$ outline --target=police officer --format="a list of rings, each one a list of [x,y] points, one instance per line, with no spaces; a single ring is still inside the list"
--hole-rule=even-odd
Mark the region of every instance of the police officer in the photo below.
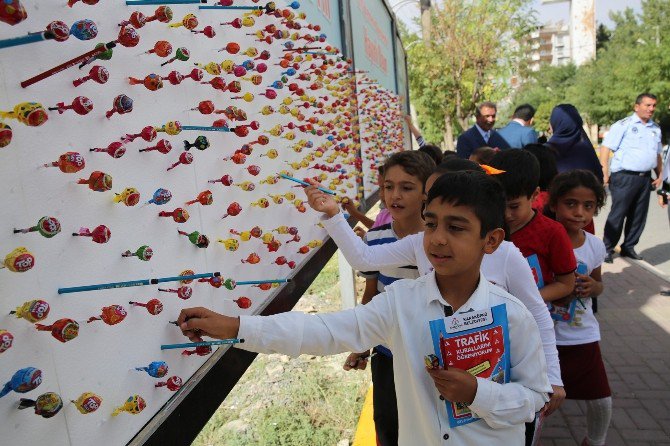
[[[607,250],[606,262],[611,263],[614,250],[624,229],[625,233],[620,255],[637,260],[643,259],[634,249],[643,231],[646,221],[650,198],[650,183],[655,187],[660,187],[662,166],[661,156],[662,150],[660,127],[651,120],[658,100],[653,94],[643,93],[636,98],[633,115],[614,123],[603,141],[600,150],[600,157],[605,185],[609,183],[611,207],[605,226],[603,240]],[[651,181],[651,169],[655,170],[656,179]],[[614,152],[610,167],[610,152]]]

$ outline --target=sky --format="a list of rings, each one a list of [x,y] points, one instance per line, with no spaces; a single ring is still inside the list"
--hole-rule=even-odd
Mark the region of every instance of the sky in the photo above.
[[[598,23],[603,23],[607,26],[611,27],[611,22],[609,19],[609,12],[622,10],[627,7],[631,7],[637,11],[640,11],[641,5],[641,0],[596,0],[596,19]],[[535,9],[539,12],[538,16],[541,23],[549,21],[555,22],[561,20],[567,22],[569,17],[569,5],[566,3],[543,5],[541,0],[533,0],[535,4]],[[409,25],[411,29],[416,29],[412,21],[412,17],[417,17],[419,12],[418,1],[414,4],[407,0],[390,0],[389,2],[400,19],[404,22]],[[402,2],[403,5],[395,9],[395,5]]]

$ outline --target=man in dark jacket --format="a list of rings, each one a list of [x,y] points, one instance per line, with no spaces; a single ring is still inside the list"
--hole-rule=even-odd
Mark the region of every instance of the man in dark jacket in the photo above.
[[[458,137],[456,149],[458,156],[462,158],[468,159],[472,152],[479,147],[486,146],[503,150],[509,148],[508,144],[493,128],[496,121],[497,107],[495,103],[491,102],[483,102],[476,107],[476,124]]]

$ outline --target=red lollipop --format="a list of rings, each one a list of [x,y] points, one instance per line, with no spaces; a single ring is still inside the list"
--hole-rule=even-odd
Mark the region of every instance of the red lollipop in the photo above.
[[[121,142],[113,142],[107,146],[109,147],[103,148],[91,148],[90,151],[93,152],[102,152],[106,153],[114,158],[121,158],[125,154],[126,150],[125,145]]]
[[[237,137],[244,137],[248,136],[249,133],[248,126],[238,126],[233,129],[233,130]]]
[[[178,223],[182,223],[186,222],[189,218],[189,213],[185,209],[181,208],[177,208],[170,212],[164,211],[159,212],[159,217],[172,217],[174,221]]]
[[[225,91],[227,85],[223,78],[219,77],[215,77],[210,80],[206,82],[200,82],[203,84],[210,84],[213,88],[218,90]]]
[[[247,170],[251,175],[256,176],[260,173],[261,169],[259,166],[255,165],[251,165],[247,167]]]
[[[221,183],[225,186],[231,186],[233,183],[233,178],[229,175],[225,174],[227,175],[223,175],[220,179],[214,180],[209,180],[208,183],[216,183],[220,182]]]
[[[225,218],[229,216],[237,216],[242,210],[242,208],[240,204],[236,202],[232,202],[227,209],[227,213],[221,218]]]
[[[171,8],[168,6],[159,6],[155,11],[154,15],[146,18],[146,22],[150,22],[156,20],[160,22],[167,23],[172,19],[173,15]]]
[[[64,318],[56,321],[51,325],[36,324],[35,326],[38,331],[50,331],[53,337],[64,343],[70,341],[78,336],[79,328],[79,324],[73,320],[68,318]]]
[[[252,301],[247,297],[241,297],[236,300],[233,301],[238,305],[238,307],[242,309],[246,309],[250,307],[252,303]]]
[[[136,30],[132,27],[128,26],[123,26],[120,31],[116,43],[120,44],[125,47],[134,47],[138,45],[140,37]]]
[[[278,256],[273,263],[278,265],[281,266],[286,264],[287,262],[287,261],[286,257],[282,256]]]
[[[66,110],[70,109],[74,110],[77,114],[81,115],[85,115],[93,110],[93,105],[92,101],[88,98],[83,96],[79,96],[74,98],[71,105],[67,105],[63,102],[57,103],[55,107],[49,107],[49,110],[57,110],[60,115]]]
[[[193,350],[184,350],[181,354],[185,356],[189,356],[195,354],[199,356],[204,356],[208,355],[212,353],[212,347],[208,345],[206,346],[199,346],[197,347]]]
[[[66,23],[56,20],[58,21],[53,21],[48,24],[45,31],[49,31],[54,36],[54,40],[61,42],[65,41],[69,38],[70,34],[70,30]]]
[[[271,56],[270,52],[268,50],[264,50],[253,60],[269,60]]]
[[[212,26],[207,26],[202,30],[191,30],[193,33],[198,34],[204,34],[206,37],[211,38],[215,37],[216,33]]]
[[[135,11],[130,15],[129,19],[124,21],[119,24],[119,26],[125,26],[129,24],[138,29],[143,27],[146,23],[147,19],[145,15],[139,11]]]
[[[176,293],[179,298],[185,300],[189,299],[192,295],[192,288],[188,286],[182,286],[177,289],[163,289],[159,288],[158,291],[165,292]]]
[[[133,108],[133,100],[124,94],[116,96],[113,102],[113,109],[106,112],[106,116],[108,119],[115,113],[122,114],[126,114],[132,112]]]
[[[100,316],[92,317],[87,320],[87,324],[93,322],[97,320],[101,320],[109,325],[115,325],[123,321],[127,314],[126,310],[122,306],[118,305],[111,305],[102,308]]]
[[[204,75],[202,70],[198,68],[194,68],[188,75],[187,77],[188,77],[195,81],[200,81],[202,80]]]
[[[94,191],[102,192],[110,190],[112,187],[112,178],[111,176],[100,171],[93,171],[90,175],[88,179],[79,179],[76,184],[88,184],[90,189]]]
[[[73,85],[76,87],[89,80],[93,80],[95,82],[99,84],[103,84],[107,82],[109,78],[109,72],[105,67],[96,65],[91,68],[89,72],[88,76],[73,80]]]
[[[125,142],[133,142],[136,138],[140,137],[146,141],[149,142],[153,141],[157,136],[157,132],[154,126],[145,126],[140,133],[134,134],[127,134],[120,139]]]
[[[134,85],[142,84],[146,88],[151,91],[155,91],[163,87],[163,82],[162,77],[154,73],[148,75],[143,79],[138,79],[133,77],[129,77],[129,84]]]
[[[155,384],[155,387],[162,387],[166,386],[169,390],[174,392],[175,391],[179,390],[181,387],[183,382],[181,378],[177,376],[171,376],[167,381],[163,382],[159,382]]]
[[[197,108],[193,108],[190,110],[196,110],[200,111],[200,113],[208,115],[209,114],[214,113],[216,108],[214,104],[211,100],[204,100],[199,103]]]
[[[186,202],[187,205],[195,204],[197,202],[201,204],[202,205],[211,205],[213,202],[213,198],[212,193],[209,189],[204,191],[200,192],[196,198],[197,199],[191,200]]]
[[[250,253],[246,259],[241,259],[241,262],[244,263],[255,264],[259,263],[261,259],[260,258],[256,253]]]
[[[232,81],[227,85],[226,90],[232,93],[240,93],[241,91],[241,83],[238,81]]]
[[[44,167],[57,167],[64,173],[75,173],[81,170],[85,167],[85,161],[81,154],[77,152],[67,152],[61,155],[60,155],[58,160],[48,164],[44,164]]]
[[[182,75],[177,71],[171,71],[167,77],[168,81],[173,85],[179,85],[185,77]]]
[[[276,98],[277,96],[277,94],[275,90],[273,89],[266,89],[264,93],[260,93],[260,95],[262,95],[266,97],[271,100]]]
[[[111,231],[104,225],[99,225],[91,231],[87,228],[83,227],[78,230],[80,231],[72,234],[74,236],[91,237],[93,242],[100,244],[107,243],[111,237]]]
[[[166,170],[169,171],[181,164],[187,165],[192,163],[193,161],[193,155],[189,152],[185,151],[180,154],[179,159],[176,163],[173,164]]]
[[[146,303],[143,303],[131,301],[128,303],[135,306],[145,307],[151,315],[157,315],[161,313],[163,309],[163,305],[160,300],[156,299],[152,299]]]
[[[160,40],[155,43],[154,48],[147,51],[143,54],[149,54],[154,53],[160,57],[166,57],[172,53],[172,45],[168,41]]]
[[[172,148],[171,144],[168,140],[164,139],[160,139],[155,146],[149,147],[142,149],[139,150],[139,152],[154,151],[158,151],[163,154],[166,154],[170,152]]]
[[[233,42],[229,42],[225,47],[219,50],[220,51],[226,51],[230,54],[237,54],[240,50],[240,45],[237,43]]]

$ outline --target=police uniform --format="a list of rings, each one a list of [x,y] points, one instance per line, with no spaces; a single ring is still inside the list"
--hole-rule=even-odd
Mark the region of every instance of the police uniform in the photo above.
[[[601,145],[608,148],[615,153],[611,159],[609,187],[611,202],[611,207],[605,227],[603,240],[608,252],[612,253],[624,230],[624,240],[621,246],[622,252],[627,253],[632,251],[639,240],[646,222],[650,198],[651,170],[656,168],[658,156],[662,151],[660,126],[650,120],[645,124],[636,113],[613,124]]]

